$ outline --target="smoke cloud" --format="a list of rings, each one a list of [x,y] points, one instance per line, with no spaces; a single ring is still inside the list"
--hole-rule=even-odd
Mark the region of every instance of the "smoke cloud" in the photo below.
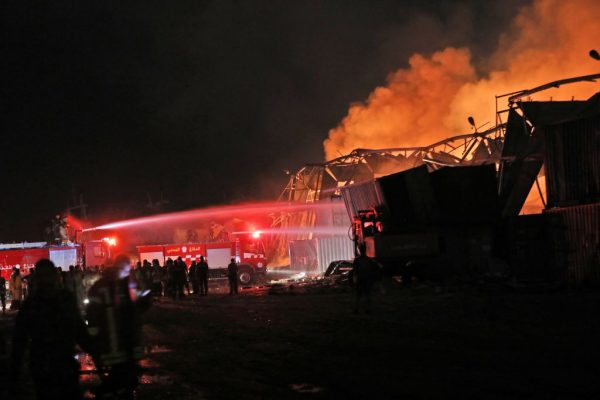
[[[364,102],[351,105],[347,115],[336,128],[332,129],[324,143],[325,157],[329,160],[358,148],[381,148],[425,145],[452,135],[468,132],[467,116],[474,116],[477,125],[495,121],[495,95],[531,88],[550,81],[598,72],[600,64],[587,56],[590,49],[600,47],[600,2],[593,0],[577,0],[566,2],[558,0],[537,0],[530,6],[519,9],[511,25],[502,36],[492,56],[479,72],[474,67],[469,49],[448,47],[431,55],[415,54],[409,59],[409,68],[399,70],[389,75],[386,86],[376,88]],[[534,98],[539,100],[560,99],[586,99],[598,90],[598,84],[581,83],[539,93]],[[507,99],[501,99],[498,107],[505,108]]]

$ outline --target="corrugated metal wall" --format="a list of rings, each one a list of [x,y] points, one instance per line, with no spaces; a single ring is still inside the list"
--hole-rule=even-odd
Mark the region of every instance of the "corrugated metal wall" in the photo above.
[[[600,284],[600,203],[586,205],[560,208],[548,210],[546,212],[559,215],[562,224],[565,230],[565,245],[567,253],[567,273],[566,280],[572,286],[579,286],[591,284]]]
[[[335,236],[317,239],[318,253],[318,262],[320,273],[324,273],[331,262],[339,260],[352,260],[354,257],[354,243],[349,237],[345,236]]]
[[[573,121],[545,128],[545,161],[548,201],[548,208],[581,204],[587,204],[600,201],[600,115],[595,117]]]
[[[289,244],[291,267],[293,271],[303,271],[309,273],[319,274],[324,273],[331,262],[341,260],[352,260],[354,257],[354,249],[352,240],[347,236],[332,236],[330,237],[321,237],[316,239],[302,240],[293,240]]]
[[[559,215],[545,213],[543,214],[523,215],[514,217],[508,220],[507,239],[507,256],[513,276],[518,282],[535,283],[552,283],[566,279],[566,262],[564,248],[564,228]]]
[[[350,218],[356,215],[359,210],[364,210],[384,205],[384,199],[379,184],[376,180],[372,180],[358,184],[351,185],[342,188],[342,195]]]

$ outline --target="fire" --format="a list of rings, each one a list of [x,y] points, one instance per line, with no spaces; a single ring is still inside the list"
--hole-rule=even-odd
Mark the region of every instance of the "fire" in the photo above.
[[[598,62],[588,56],[589,50],[600,46],[600,2],[593,0],[576,0],[567,2],[558,0],[536,0],[531,6],[522,8],[514,19],[511,27],[501,38],[499,45],[483,73],[478,74],[473,66],[469,48],[447,48],[429,56],[415,54],[409,60],[409,68],[396,71],[388,77],[387,86],[376,88],[365,102],[351,105],[347,115],[337,127],[331,130],[324,144],[325,155],[328,160],[357,148],[376,148],[426,145],[454,134],[468,132],[467,116],[472,115],[479,124],[495,121],[495,95],[533,87],[548,82],[567,77],[595,73],[600,69]],[[597,85],[585,83],[540,93],[536,98],[540,100],[559,99],[586,99],[598,90]]]

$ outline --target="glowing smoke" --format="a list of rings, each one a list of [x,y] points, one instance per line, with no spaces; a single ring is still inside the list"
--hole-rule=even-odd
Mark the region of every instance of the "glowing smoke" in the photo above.
[[[340,125],[329,132],[329,137],[324,143],[326,159],[331,159],[357,148],[377,148],[425,145],[457,133],[468,132],[467,116],[473,115],[478,124],[495,120],[495,95],[533,87],[551,81],[573,76],[595,73],[600,69],[599,63],[588,56],[589,49],[599,47],[600,29],[600,2],[593,0],[562,1],[558,0],[537,0],[532,6],[521,8],[507,33],[502,36],[500,42],[485,71],[479,77],[472,65],[468,48],[447,48],[428,57],[420,54],[413,55],[409,61],[410,68],[398,70],[388,77],[387,86],[375,88],[365,103],[353,104]],[[555,99],[586,99],[598,90],[597,85],[587,83],[568,86],[540,93],[536,98],[545,101],[551,96]]]

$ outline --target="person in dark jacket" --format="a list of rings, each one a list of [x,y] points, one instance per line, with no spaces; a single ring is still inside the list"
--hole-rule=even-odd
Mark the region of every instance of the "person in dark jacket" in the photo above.
[[[101,371],[102,383],[97,392],[98,397],[113,395],[119,398],[129,398],[133,399],[134,391],[139,382],[139,367],[137,363],[143,356],[141,313],[150,307],[152,297],[149,289],[138,290],[135,279],[130,274],[130,260],[125,256],[118,256],[113,265],[106,269],[102,277],[91,287],[88,295],[89,303],[86,309],[86,317],[91,335],[94,342],[94,351],[92,355],[96,367]]]
[[[228,266],[228,277],[230,289],[230,295],[237,295],[238,293],[238,267],[236,263],[234,258],[231,258],[231,262]]]
[[[362,297],[365,297],[366,303],[365,310],[367,314],[371,312],[371,293],[373,285],[379,276],[379,266],[370,258],[366,254],[366,250],[364,246],[361,246],[360,251],[360,255],[355,258],[353,262],[352,278],[355,285],[355,305],[354,312],[358,314],[360,302]]]
[[[179,300],[184,298],[184,288],[187,283],[187,270],[186,265],[183,261],[181,257],[178,257],[174,264],[174,271],[173,269],[175,290],[174,299]],[[189,288],[188,293],[189,295]]]
[[[50,261],[45,259],[37,262],[35,266],[35,289],[25,301],[16,318],[11,359],[11,377],[12,391],[15,396],[20,392],[19,381],[22,361],[27,345],[30,344],[29,361],[29,369],[34,382],[37,399],[82,399],[78,378],[79,365],[75,358],[77,344],[87,352],[92,351],[92,343],[79,312],[75,296],[68,291],[58,286],[58,277],[54,264]]]
[[[6,281],[4,277],[0,276],[0,300],[2,307],[2,313],[4,314],[6,311]]]
[[[208,283],[209,267],[206,261],[203,256],[201,256],[197,268],[199,282],[200,290],[200,295],[208,295]]]
[[[163,292],[162,281],[162,277],[163,271],[159,263],[158,259],[153,259],[152,264],[152,287],[153,297],[157,298],[161,297]]]
[[[195,260],[193,260],[190,267],[188,271],[189,281],[191,282],[194,295],[198,296],[200,294],[199,289],[199,278],[197,268],[197,264]]]

